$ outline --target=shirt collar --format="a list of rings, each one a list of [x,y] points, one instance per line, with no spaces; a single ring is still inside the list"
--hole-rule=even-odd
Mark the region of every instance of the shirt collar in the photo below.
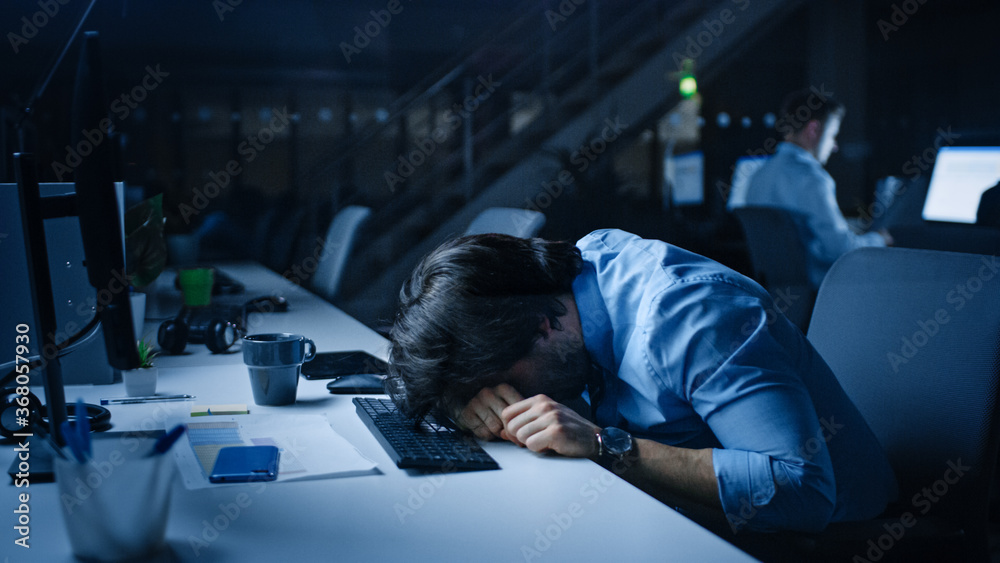
[[[593,265],[585,262],[582,271],[573,282],[572,290],[579,314],[584,343],[591,360],[606,370],[613,372],[616,364],[614,358],[612,324],[598,286],[596,272]]]
[[[782,141],[778,146],[776,150],[777,153],[786,153],[798,159],[804,159],[812,162],[818,164],[818,160],[804,148],[794,143],[786,141]]]

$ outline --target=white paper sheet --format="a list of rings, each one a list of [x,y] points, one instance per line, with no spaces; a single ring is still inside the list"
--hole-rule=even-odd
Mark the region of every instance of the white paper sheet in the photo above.
[[[187,424],[188,429],[172,449],[186,489],[226,486],[209,482],[208,476],[220,448],[228,446],[275,445],[280,449],[278,482],[285,481],[341,477],[371,473],[375,471],[376,463],[362,455],[355,447],[331,428],[326,418],[320,415],[249,414],[240,415],[176,418],[168,423],[168,429],[179,423]]]

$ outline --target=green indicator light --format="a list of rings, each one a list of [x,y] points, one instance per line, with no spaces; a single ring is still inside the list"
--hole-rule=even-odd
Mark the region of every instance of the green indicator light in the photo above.
[[[695,78],[689,75],[682,78],[679,83],[679,90],[682,97],[689,98],[697,93],[697,82]]]

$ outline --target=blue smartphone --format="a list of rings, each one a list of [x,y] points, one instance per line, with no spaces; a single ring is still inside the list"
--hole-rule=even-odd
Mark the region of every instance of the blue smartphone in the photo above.
[[[278,472],[279,450],[274,446],[231,446],[220,449],[209,479],[212,483],[227,483],[271,481],[276,480]]]

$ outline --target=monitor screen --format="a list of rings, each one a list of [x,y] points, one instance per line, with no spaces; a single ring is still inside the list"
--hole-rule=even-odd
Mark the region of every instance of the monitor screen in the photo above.
[[[668,155],[664,164],[664,188],[670,192],[670,199],[664,198],[664,205],[669,207],[668,200],[677,206],[699,205],[704,203],[704,155],[700,150],[678,155]]]
[[[941,148],[937,154],[922,212],[923,220],[933,221],[974,224],[976,220],[978,207],[982,193],[1000,181],[1000,147],[994,146],[972,147],[946,147]]]
[[[746,156],[738,158],[733,168],[733,172],[731,181],[731,185],[727,201],[727,208],[731,210],[746,205],[746,200],[750,179],[756,171],[760,169],[768,160],[770,156]]]

